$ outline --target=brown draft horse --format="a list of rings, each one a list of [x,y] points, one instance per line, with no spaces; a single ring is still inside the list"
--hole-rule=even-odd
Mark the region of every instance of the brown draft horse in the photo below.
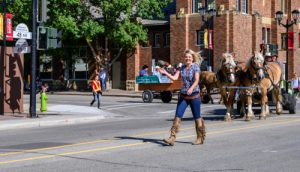
[[[241,113],[245,113],[245,101],[248,105],[248,111],[245,117],[246,120],[254,119],[254,116],[252,108],[252,96],[254,92],[258,93],[260,96],[261,111],[259,119],[266,119],[266,117],[269,113],[268,100],[267,93],[272,90],[275,98],[276,104],[276,113],[278,114],[282,113],[282,104],[281,106],[282,99],[280,85],[282,71],[280,66],[276,63],[271,63],[265,64],[264,58],[262,54],[256,51],[253,56],[248,60],[247,67],[247,72],[242,72],[241,79],[241,85],[248,87],[254,87],[252,88],[243,90],[242,103]]]
[[[201,96],[204,96],[205,91],[208,97],[208,102],[210,99],[212,104],[214,103],[210,93],[213,88],[218,88],[218,81],[215,73],[213,72],[207,71],[203,71],[202,73],[201,71],[199,85],[201,89]]]
[[[240,82],[238,77],[237,76],[240,70],[240,69],[235,63],[233,55],[229,53],[224,53],[220,59],[221,61],[219,69],[217,73],[218,85],[220,89],[220,93],[225,106],[227,110],[226,114],[224,118],[225,121],[231,121],[231,116],[233,116],[233,106],[235,98],[236,89],[231,88],[227,88],[225,87],[238,86]]]

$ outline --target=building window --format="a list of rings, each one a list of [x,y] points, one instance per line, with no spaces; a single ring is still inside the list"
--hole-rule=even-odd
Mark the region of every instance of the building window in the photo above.
[[[282,33],[281,36],[281,48],[282,50],[286,50],[286,40],[287,38],[286,33]]]
[[[40,55],[39,62],[39,66],[40,78],[43,79],[53,79],[53,75],[52,74],[53,70],[52,65],[53,67],[52,62],[53,62],[52,57],[53,56],[51,56],[44,54],[41,57]]]
[[[241,8],[242,12],[242,13],[247,14],[248,12],[248,4],[247,0],[242,0]]]
[[[155,35],[154,33],[154,46],[152,47],[160,47],[160,34],[156,33]]]
[[[265,29],[266,28],[262,28],[262,43],[266,44],[266,37],[265,34],[266,36],[265,32],[266,34]]]
[[[165,33],[164,36],[164,45],[165,47],[169,47],[170,45],[170,33]]]
[[[271,43],[271,39],[270,36],[271,38],[271,33],[270,28],[267,28],[266,39],[266,44],[270,44]]]
[[[206,33],[202,30],[197,30],[197,46],[204,47],[205,43],[204,42],[204,33]]]
[[[216,9],[216,2],[215,1],[217,0],[207,0],[205,1],[206,3],[207,10],[212,9]]]
[[[287,11],[288,5],[287,4],[287,0],[281,0],[281,11],[285,14],[287,14],[288,9]]]
[[[236,11],[240,11],[241,9],[241,7],[240,0],[236,0]]]
[[[192,0],[192,13],[198,13],[199,12],[199,8],[203,7],[202,6],[202,2],[201,4],[200,0]]]

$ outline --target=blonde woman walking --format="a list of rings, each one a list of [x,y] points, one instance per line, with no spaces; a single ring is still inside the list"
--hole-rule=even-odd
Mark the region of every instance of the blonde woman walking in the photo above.
[[[200,71],[199,64],[195,64],[202,61],[200,54],[193,51],[189,49],[184,51],[184,56],[183,58],[185,63],[178,69],[174,75],[170,74],[163,69],[160,70],[160,72],[168,77],[173,80],[182,79],[183,85],[180,91],[180,95],[178,101],[174,120],[171,129],[171,133],[169,138],[163,140],[166,144],[173,146],[176,139],[176,135],[179,130],[181,120],[187,107],[190,106],[192,111],[193,117],[195,121],[195,125],[197,137],[193,144],[196,145],[203,144],[206,134],[204,122],[203,118],[201,117],[200,104],[200,95],[199,97],[200,89],[198,84],[199,82]]]

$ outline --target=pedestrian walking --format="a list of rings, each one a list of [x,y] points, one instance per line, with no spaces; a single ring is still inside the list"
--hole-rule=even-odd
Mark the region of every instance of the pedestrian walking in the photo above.
[[[297,98],[299,91],[299,85],[300,87],[299,83],[299,79],[296,72],[294,72],[293,77],[291,80],[291,86],[293,91],[293,95]]]
[[[105,81],[107,74],[106,70],[102,67],[101,66],[99,74],[99,78],[101,86],[102,91],[105,91],[106,89]]]
[[[96,100],[97,97],[97,105],[100,110],[100,99],[102,94],[100,80],[99,82],[98,76],[95,76],[94,80],[93,81],[92,79],[93,99],[90,104],[90,106],[94,106],[93,105]]]
[[[171,129],[171,133],[169,138],[162,140],[169,145],[173,145],[176,139],[176,135],[179,130],[181,120],[187,107],[190,106],[195,121],[195,125],[197,137],[193,144],[194,145],[203,144],[206,134],[206,132],[203,118],[201,117],[200,104],[200,89],[198,84],[199,82],[200,70],[199,65],[195,63],[202,59],[200,54],[189,49],[184,52],[184,56],[185,64],[179,68],[174,75],[169,74],[166,70],[162,69],[159,71],[164,74],[172,80],[177,80],[181,76],[182,82],[183,80],[183,85],[180,91],[180,95],[178,101],[175,115]]]

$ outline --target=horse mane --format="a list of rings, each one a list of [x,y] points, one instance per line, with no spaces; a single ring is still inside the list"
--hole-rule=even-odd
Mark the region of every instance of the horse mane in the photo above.
[[[234,58],[232,54],[230,53],[223,53],[220,59],[220,63],[221,61],[219,68],[219,70],[222,68],[223,64],[231,64],[234,68],[236,65],[236,61],[235,63]]]
[[[256,59],[257,57],[259,61],[264,62],[264,58],[262,54],[260,52],[256,51],[253,53],[253,54],[248,60],[246,64],[246,65],[248,69],[251,65],[252,58],[256,57]]]

